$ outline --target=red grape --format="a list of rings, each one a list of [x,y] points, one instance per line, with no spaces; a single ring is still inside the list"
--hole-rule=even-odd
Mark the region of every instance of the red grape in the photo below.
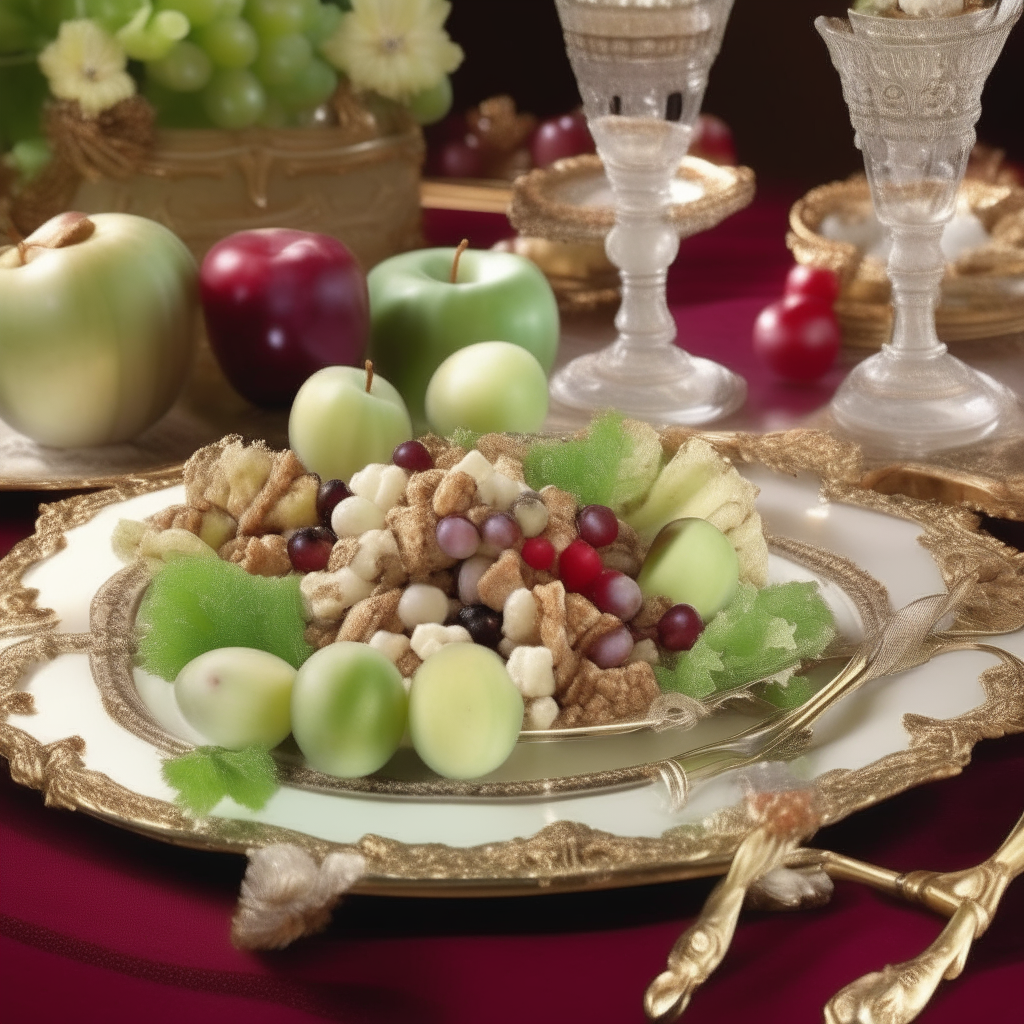
[[[595,640],[587,650],[586,655],[598,668],[606,669],[620,666],[626,662],[632,653],[634,645],[634,641],[628,629],[623,626],[602,635]]]
[[[425,471],[434,467],[434,461],[430,453],[422,443],[415,440],[409,440],[398,445],[394,450],[392,457],[393,463],[401,468],[411,472]]]
[[[327,566],[336,538],[333,532],[322,526],[314,526],[298,529],[287,541],[287,552],[293,568],[304,573],[324,570]]]
[[[704,624],[699,614],[692,606],[685,604],[677,604],[668,609],[662,616],[657,625],[658,636],[660,645],[669,651],[687,651],[691,649],[703,630]]]
[[[465,559],[470,557],[476,552],[480,542],[480,536],[474,524],[463,517],[455,515],[450,515],[438,520],[435,532],[438,545],[444,553],[450,557],[458,559]]]
[[[560,555],[558,573],[567,591],[582,593],[597,577],[603,568],[599,554],[594,548],[583,540],[577,539],[570,543]]]
[[[715,115],[701,113],[697,119],[694,136],[690,148],[690,154],[720,165],[735,165],[738,160],[732,131],[727,123]]]
[[[551,118],[542,122],[535,131],[530,142],[531,157],[535,167],[542,168],[548,166],[557,160],[585,153],[594,153],[596,148],[582,111],[576,111]]]
[[[812,381],[823,375],[833,364],[839,351],[841,338],[838,322],[831,306],[817,299],[792,296],[768,305],[759,315],[753,328],[753,346],[756,353],[778,377],[792,381]]]
[[[331,479],[320,483],[316,499],[316,509],[321,522],[326,526],[330,524],[332,513],[336,505],[346,498],[352,496],[352,492],[346,483],[338,479]]]
[[[605,506],[593,504],[584,507],[577,513],[576,522],[580,538],[595,547],[601,547],[613,543],[618,536],[619,524],[614,512]]]
[[[508,515],[498,513],[487,518],[483,523],[480,530],[484,542],[497,550],[504,550],[512,547],[522,538],[522,532],[517,522]]]
[[[521,552],[521,556],[526,564],[539,571],[549,570],[553,565],[555,557],[555,550],[550,540],[544,537],[539,536],[525,540]]]
[[[839,293],[839,278],[834,272],[826,268],[800,264],[796,264],[788,273],[784,288],[784,297],[797,296],[817,299],[831,306],[836,300]]]
[[[610,613],[625,621],[632,619],[640,609],[643,601],[643,596],[639,586],[634,579],[623,573],[616,570],[604,570],[588,587],[585,595],[600,611]]]

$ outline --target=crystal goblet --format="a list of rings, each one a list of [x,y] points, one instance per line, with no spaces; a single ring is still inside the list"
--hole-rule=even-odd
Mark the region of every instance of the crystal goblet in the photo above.
[[[895,18],[848,12],[848,20],[819,17],[815,23],[839,72],[858,147],[862,152],[876,215],[891,233],[892,243],[887,269],[891,284],[894,324],[890,343],[853,369],[835,394],[830,411],[840,427],[872,447],[910,456],[965,445],[990,435],[1011,415],[1017,398],[1007,388],[952,356],[936,335],[934,314],[945,264],[940,244],[943,229],[954,213],[957,194],[974,141],[982,88],[1024,4],[1024,0],[996,0],[991,7],[947,17]]]
[[[667,271],[678,250],[679,236],[667,220],[675,174],[690,145],[710,69],[720,47],[733,0],[556,0],[567,50],[582,96],[586,115],[612,189],[617,220],[606,241],[607,256],[620,272],[623,299],[615,321],[617,341],[603,350],[577,358],[554,376],[551,385],[552,398],[566,406],[587,411],[611,407],[656,424],[697,424],[719,418],[741,405],[747,392],[744,380],[716,362],[691,356],[675,345],[676,327],[664,295]]]

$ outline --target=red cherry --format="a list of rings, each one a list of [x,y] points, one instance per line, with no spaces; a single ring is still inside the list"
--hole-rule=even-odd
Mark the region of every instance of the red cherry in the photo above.
[[[698,118],[695,127],[694,137],[690,147],[690,154],[720,165],[736,165],[737,155],[732,131],[727,123],[715,115],[701,113]]]
[[[595,547],[602,547],[614,542],[618,536],[619,526],[617,518],[611,509],[602,505],[593,504],[583,507],[577,514],[576,521],[580,538]]]
[[[668,609],[662,616],[657,625],[658,636],[660,645],[669,651],[687,651],[691,649],[703,630],[704,624],[698,612],[689,604],[677,604]]]
[[[293,568],[302,573],[321,571],[326,569],[336,538],[333,532],[321,526],[299,528],[287,541],[287,552]]]
[[[555,557],[555,550],[550,540],[541,536],[525,539],[521,551],[521,557],[526,564],[539,571],[549,570],[553,565]]]
[[[594,548],[583,540],[576,539],[564,549],[559,558],[558,573],[567,591],[581,593],[596,579],[603,569],[600,556]]]
[[[392,460],[395,465],[410,472],[425,471],[434,467],[434,461],[428,450],[421,442],[414,440],[409,440],[398,445],[394,450]]]
[[[753,328],[753,345],[755,352],[776,375],[789,381],[812,381],[823,375],[832,366],[840,349],[841,335],[835,313],[829,305],[816,299],[792,296],[770,304],[759,315]]]
[[[530,141],[531,158],[535,167],[541,168],[546,167],[559,159],[597,151],[583,112],[578,110],[545,120],[537,127]]]
[[[798,296],[814,298],[831,305],[836,301],[839,293],[839,283],[838,276],[828,268],[797,264],[789,272],[786,278],[783,297]]]

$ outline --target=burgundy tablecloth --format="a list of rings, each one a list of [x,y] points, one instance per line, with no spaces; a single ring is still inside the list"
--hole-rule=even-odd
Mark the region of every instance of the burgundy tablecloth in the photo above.
[[[122,1024],[198,1021],[298,1024],[326,1019],[348,1022],[619,1024],[643,1020],[641,997],[675,939],[693,919],[713,882],[709,880],[611,892],[498,900],[348,898],[327,932],[282,952],[262,955],[234,951],[229,940],[229,922],[244,866],[241,858],[177,849],[117,829],[79,814],[45,809],[38,793],[17,786],[0,771],[0,1020]],[[941,929],[940,919],[852,884],[840,883],[830,906],[810,913],[744,915],[725,963],[696,995],[685,1017],[694,1024],[790,1024],[821,1019],[821,1007],[836,990],[860,975],[919,953]],[[766,190],[754,205],[714,231],[685,243],[671,279],[670,299],[691,351],[718,357],[749,377],[752,405],[765,422],[786,422],[826,401],[842,371],[807,389],[775,383],[752,361],[749,330],[759,308],[778,294],[789,261],[783,242],[788,194]],[[982,742],[962,775],[898,797],[820,833],[814,843],[899,870],[962,868],[990,855],[1024,808],[1024,736]],[[962,978],[944,986],[920,1019],[927,1024],[1018,1024],[1024,1016],[1024,883],[1011,886],[993,928],[977,942]],[[427,224],[429,237],[442,245],[467,235],[474,245],[489,244],[509,231],[503,218],[432,213]],[[0,553],[29,532],[38,494],[0,496]]]

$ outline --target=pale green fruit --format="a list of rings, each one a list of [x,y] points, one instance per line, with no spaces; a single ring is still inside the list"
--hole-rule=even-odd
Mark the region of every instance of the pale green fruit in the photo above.
[[[190,367],[198,321],[198,273],[194,259],[179,238],[159,223],[125,213],[90,214],[95,230],[88,238],[59,248],[36,249],[32,260],[22,266],[15,249],[0,254],[0,415],[11,427],[46,445],[57,447],[89,446],[127,441],[158,420],[176,399]],[[29,236],[28,243],[51,233],[56,217]]]
[[[430,379],[425,396],[426,415],[432,430],[445,437],[460,427],[481,433],[500,432],[533,433],[539,431],[546,417],[548,408],[548,387],[545,372],[534,355],[520,346],[502,341],[488,341],[470,345],[455,352],[444,360]]]
[[[636,580],[645,596],[665,595],[675,603],[691,605],[705,622],[729,603],[736,593],[739,579],[739,564],[737,554],[730,541],[714,526],[702,519],[686,518],[669,523],[657,534]]]
[[[426,765],[443,777],[459,779],[475,778],[493,771],[505,761],[514,747],[522,724],[524,707],[522,697],[509,675],[502,659],[493,650],[477,644],[451,642],[426,659],[414,676],[409,699],[409,730],[414,748]]]
[[[174,683],[176,699],[185,719],[213,744],[236,750],[255,744],[272,747],[280,743],[291,730],[290,703],[296,669],[282,659],[265,651],[242,647],[226,647],[212,650],[196,657],[182,668]]]
[[[348,778],[370,774],[384,765],[397,749],[405,729],[408,702],[401,675],[393,663],[380,652],[366,644],[344,641],[331,644],[314,653],[299,669],[292,695],[292,730],[297,744],[311,766],[328,774]]]
[[[413,437],[412,425],[403,398],[389,382],[377,374],[373,375],[370,391],[366,390],[366,370],[351,367],[331,366],[317,371],[304,382],[293,401],[289,419],[289,444],[307,470],[319,474],[322,479],[349,480],[354,473],[371,463],[389,463],[395,446]]]

